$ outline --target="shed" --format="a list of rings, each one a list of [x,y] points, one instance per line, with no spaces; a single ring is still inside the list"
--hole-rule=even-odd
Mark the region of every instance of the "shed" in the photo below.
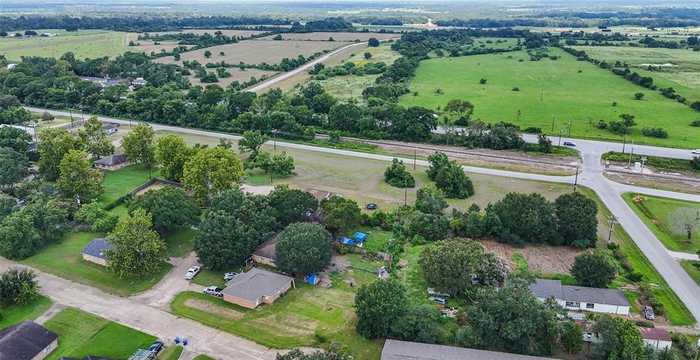
[[[105,252],[113,247],[105,238],[96,238],[89,242],[85,247],[82,252],[82,256],[84,260],[92,262],[99,265],[106,266],[108,260]]]
[[[640,332],[644,343],[650,346],[657,351],[665,350],[671,348],[672,344],[672,338],[668,331],[664,329],[658,328],[640,328]]]
[[[294,286],[294,279],[288,276],[265,270],[258,268],[253,268],[247,272],[238,274],[231,280],[226,285],[223,291],[223,300],[251,309],[256,307],[263,303],[271,304],[290,289]]]
[[[21,323],[7,328],[0,333],[0,360],[42,360],[58,347],[58,335],[46,329],[42,326],[32,321],[25,321]]]

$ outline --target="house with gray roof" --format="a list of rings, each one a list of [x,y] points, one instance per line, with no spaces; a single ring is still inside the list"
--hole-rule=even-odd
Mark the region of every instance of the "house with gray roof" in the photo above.
[[[387,339],[383,348],[380,360],[540,360],[549,358],[529,356],[507,353],[481,350],[442,345],[428,344]]]
[[[89,242],[84,248],[82,252],[82,256],[84,260],[92,262],[99,265],[106,266],[108,259],[106,255],[107,250],[111,249],[112,245],[104,238],[96,238]]]
[[[562,285],[560,280],[555,280],[537,279],[534,283],[530,285],[530,291],[539,299],[543,301],[549,299],[553,299],[566,310],[587,311],[601,313],[624,315],[629,315],[630,304],[621,290],[615,289],[592,288],[588,287]]]
[[[21,323],[7,328],[0,332],[0,360],[42,360],[58,347],[58,335],[46,329],[42,326],[32,321],[25,321]]]
[[[105,170],[116,170],[125,166],[128,165],[128,160],[125,154],[114,154],[113,155],[109,155],[101,158],[93,162],[94,166],[97,168]]]
[[[247,272],[240,273],[227,283],[223,291],[223,300],[248,308],[252,309],[264,303],[271,304],[282,295],[294,286],[294,278],[259,268],[253,268]]]

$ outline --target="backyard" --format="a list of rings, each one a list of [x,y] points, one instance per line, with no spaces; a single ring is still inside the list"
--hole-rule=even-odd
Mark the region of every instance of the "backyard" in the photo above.
[[[1,318],[0,319],[0,330],[4,329],[8,327],[22,322],[26,320],[33,320],[41,315],[51,307],[52,301],[47,297],[40,295],[34,300],[27,304],[19,305],[15,305],[4,308],[0,311]]]
[[[146,169],[139,165],[132,165],[113,171],[108,171],[104,172],[104,178],[102,184],[104,191],[98,201],[105,206],[112,204],[121,197],[126,195],[135,188],[146,183],[150,178],[159,176],[159,171],[156,169]]]

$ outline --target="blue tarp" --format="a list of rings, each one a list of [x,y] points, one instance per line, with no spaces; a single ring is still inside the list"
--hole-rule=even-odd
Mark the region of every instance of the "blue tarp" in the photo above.
[[[356,241],[361,243],[366,241],[368,236],[369,235],[363,232],[355,232],[353,235],[353,239],[357,240]]]
[[[306,283],[307,283],[311,285],[316,285],[319,283],[320,279],[315,273],[310,273],[312,274],[307,274],[304,279]]]
[[[341,244],[354,246],[355,244],[356,246],[356,241],[347,237],[340,237],[338,240]]]

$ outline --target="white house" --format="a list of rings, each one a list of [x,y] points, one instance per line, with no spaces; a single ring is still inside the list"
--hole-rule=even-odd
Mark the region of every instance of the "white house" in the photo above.
[[[629,316],[630,305],[621,290],[613,289],[592,288],[586,287],[562,285],[560,280],[551,280],[537,279],[530,287],[531,292],[539,299],[543,301],[549,299],[553,299],[566,310],[583,311],[622,315]]]
[[[657,351],[665,350],[671,348],[672,344],[672,339],[670,334],[665,329],[657,328],[640,328],[640,332],[643,340],[645,344],[650,346]]]

